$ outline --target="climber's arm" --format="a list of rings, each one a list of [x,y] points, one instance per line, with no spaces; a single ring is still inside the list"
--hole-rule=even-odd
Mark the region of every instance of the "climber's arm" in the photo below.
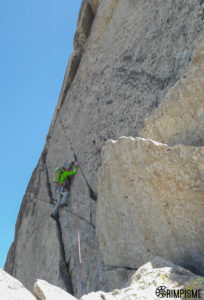
[[[65,176],[67,177],[73,175],[75,175],[77,172],[77,167],[76,165],[72,171],[64,171]]]

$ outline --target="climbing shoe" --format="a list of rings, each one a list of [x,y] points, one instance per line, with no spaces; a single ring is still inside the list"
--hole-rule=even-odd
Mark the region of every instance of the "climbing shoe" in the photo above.
[[[50,216],[51,217],[55,220],[59,219],[58,218],[58,214],[51,213]]]
[[[66,204],[68,203],[63,203],[63,202],[59,204],[58,209],[63,207],[68,205]]]

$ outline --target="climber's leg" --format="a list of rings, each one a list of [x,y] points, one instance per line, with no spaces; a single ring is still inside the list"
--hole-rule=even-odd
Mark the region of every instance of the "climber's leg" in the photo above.
[[[63,191],[62,194],[63,196],[61,200],[58,208],[60,208],[64,206],[67,206],[67,199],[69,195],[69,190],[67,189]]]
[[[62,194],[61,189],[60,187],[56,187],[55,190],[57,201],[55,204],[55,205],[51,212],[50,216],[54,218],[55,220],[58,212],[58,210],[61,200]]]

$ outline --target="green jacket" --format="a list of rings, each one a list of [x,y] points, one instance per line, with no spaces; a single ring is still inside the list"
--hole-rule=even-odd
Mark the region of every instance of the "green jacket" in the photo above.
[[[74,167],[73,171],[67,171],[63,170],[61,174],[60,181],[61,184],[63,185],[65,181],[66,181],[68,177],[76,174],[77,172],[77,167]]]

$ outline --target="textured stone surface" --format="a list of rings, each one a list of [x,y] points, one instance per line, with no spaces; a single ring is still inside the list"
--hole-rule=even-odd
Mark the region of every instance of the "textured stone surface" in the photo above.
[[[176,291],[180,289],[199,291],[200,299],[203,299],[204,295],[204,277],[197,276],[184,268],[177,266],[159,257],[156,257],[140,268],[131,278],[126,284],[125,288],[121,289],[122,290],[117,289],[110,293],[99,292],[87,294],[80,299],[85,300],[143,300],[141,299],[147,300],[158,299],[155,295],[155,291],[160,286],[164,286],[168,289],[172,289]],[[37,300],[76,300],[76,298],[57,287],[43,280],[38,279],[34,286],[34,294],[36,298],[27,290],[24,287],[19,281],[12,277],[2,270],[0,270],[0,295],[2,300]],[[177,299],[184,299],[181,297],[177,297]],[[167,299],[165,296],[163,299]]]
[[[109,286],[109,290],[112,291],[116,289],[120,289],[123,288],[124,284],[128,281],[135,272],[137,270],[132,270],[125,268],[113,268],[113,270],[107,270],[107,275]]]
[[[77,299],[60,288],[50,284],[47,282],[43,280],[38,279],[34,286],[34,294],[37,298],[39,300],[77,300]]]
[[[103,151],[103,163],[100,171],[98,193],[97,218],[97,230],[104,261],[107,266],[137,268],[147,261],[158,255],[187,268],[198,274],[204,274],[204,214],[204,192],[198,189],[203,182],[201,171],[204,166],[204,147],[191,147],[179,145],[172,147],[149,140],[138,138],[134,139],[123,137],[117,141],[108,140]]]
[[[87,0],[83,0],[81,6],[78,19],[76,33],[75,32],[74,43],[74,48],[75,50],[78,49],[81,51],[82,51],[84,47],[90,32],[92,25],[94,17],[94,15],[91,6]]]
[[[92,11],[94,15],[96,15],[100,0],[88,0],[88,2],[91,6]]]
[[[61,253],[59,235],[56,224],[49,216],[49,212],[52,206],[49,202],[51,200],[46,165],[42,156],[37,167],[33,173],[32,177],[22,202],[20,211],[16,225],[16,233],[14,242],[10,249],[7,261],[4,268],[15,277],[19,279],[31,292],[34,284],[38,277],[60,286],[69,291],[72,291],[70,280],[65,271],[67,270],[60,271],[60,266],[63,267],[63,258]]]
[[[98,9],[96,17],[94,22],[93,25],[92,31],[93,33],[90,37],[90,42],[96,44],[97,44],[102,37],[106,30],[109,29],[110,31],[111,25],[111,20],[116,9],[117,5],[119,2],[119,0],[102,0],[104,1],[100,1],[100,8]],[[90,4],[92,2],[89,0]],[[117,16],[120,17],[120,15]],[[109,24],[109,28],[108,27]]]
[[[115,0],[87,1],[83,0],[79,16],[74,43],[75,51],[70,59],[59,100],[47,137],[44,150],[29,185],[21,207],[17,223],[14,243],[9,253],[5,268],[12,274],[18,278],[30,289],[37,278],[41,278],[71,291],[72,287],[78,298],[81,293],[81,282],[85,283],[83,289],[86,293],[95,290],[108,290],[106,275],[95,235],[97,186],[97,176],[101,161],[100,151],[107,138],[118,139],[121,135],[136,136],[143,127],[144,119],[152,115],[170,88],[175,85],[180,76],[188,66],[199,38],[203,35],[203,8],[202,1],[187,0],[151,0],[147,1]],[[80,166],[77,176],[73,181],[68,207],[60,209],[58,223],[48,217],[51,207],[49,203],[55,196],[51,186],[53,178],[54,169],[65,161],[72,160],[76,155]],[[81,233],[82,271],[81,279],[78,274],[80,270],[77,239],[79,228]],[[96,15],[93,7],[96,3]],[[25,262],[25,256],[30,258]]]
[[[204,88],[204,39],[202,38],[194,53],[191,61],[188,67],[176,84],[168,92],[163,102],[155,112],[153,116],[146,120],[145,126],[140,135],[145,138],[150,138],[164,143],[173,144],[181,143],[189,145],[204,145],[204,102],[203,98]]]
[[[79,64],[81,59],[81,52],[78,50],[77,50],[73,52],[70,57],[69,60],[66,71],[62,87],[58,102],[57,106],[55,110],[55,114],[53,118],[54,121],[55,119],[55,115],[59,113],[61,107],[65,99],[66,94],[69,89],[78,69]]]
[[[171,289],[177,291],[180,289],[185,289],[190,291],[193,289],[194,291],[199,290],[199,299],[204,299],[204,277],[200,277],[183,268],[173,264],[159,257],[156,257],[143,266],[132,276],[131,280],[127,283],[126,288],[120,290],[116,289],[111,293],[102,293],[104,292],[93,293],[83,297],[82,300],[148,300],[160,299],[155,294],[157,288],[161,286],[165,286],[167,288],[164,290]],[[178,299],[187,299],[183,297],[175,297]],[[162,297],[162,299],[169,299],[169,297]],[[187,298],[192,299],[191,296]]]
[[[36,298],[23,286],[21,282],[11,276],[1,269],[0,270],[0,299],[3,300],[36,300]]]

